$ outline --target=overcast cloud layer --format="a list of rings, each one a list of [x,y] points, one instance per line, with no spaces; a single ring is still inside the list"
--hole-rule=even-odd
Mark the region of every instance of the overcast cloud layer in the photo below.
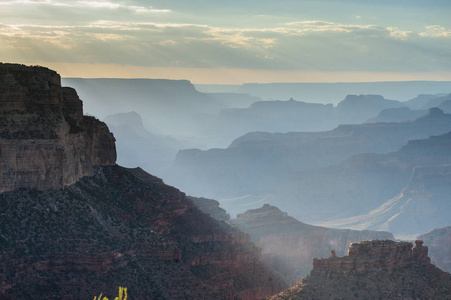
[[[270,1],[266,0],[228,1],[179,0],[175,1],[125,1],[9,0],[0,2],[0,56],[2,62],[19,62],[29,64],[63,63],[115,64],[129,66],[193,68],[232,68],[300,71],[371,72],[451,72],[451,1],[442,0],[422,1],[350,1]]]

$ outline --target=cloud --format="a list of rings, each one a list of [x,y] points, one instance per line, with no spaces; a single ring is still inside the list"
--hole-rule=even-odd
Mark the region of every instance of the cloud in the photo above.
[[[387,29],[389,32],[391,37],[393,37],[397,39],[404,40],[408,39],[410,35],[412,35],[413,32],[411,31],[407,31],[399,30],[398,28],[394,27],[387,27]]]
[[[223,26],[192,22],[178,22],[171,18],[175,12],[141,16],[152,12],[153,8],[108,1],[75,1],[70,2],[56,1],[8,1],[15,4],[47,6],[48,18],[60,15],[49,9],[51,7],[65,13],[58,21],[41,24],[24,17],[21,22],[0,24],[0,57],[12,61],[30,60],[77,63],[111,63],[160,67],[195,67],[208,68],[212,67],[291,70],[295,69],[333,71],[404,71],[447,70],[451,68],[449,57],[450,42],[442,38],[451,36],[451,31],[442,26],[434,25],[426,27],[426,31],[421,33],[392,26],[387,27],[371,24],[349,24],[319,20],[305,20],[257,26]],[[63,18],[69,18],[74,8],[84,12],[84,17],[76,22],[64,22]],[[441,38],[442,42],[430,44],[426,38]],[[63,5],[72,5],[70,9]]]
[[[19,9],[22,8],[22,9],[26,6],[33,7],[33,9],[40,7],[46,8],[51,7],[58,7],[68,9],[75,9],[84,10],[88,9],[103,10],[120,10],[143,14],[152,13],[150,14],[161,13],[169,13],[172,11],[168,9],[157,9],[150,7],[122,4],[116,2],[106,1],[67,1],[45,0],[18,0],[16,1],[8,1],[0,2],[0,7],[10,7]]]
[[[420,34],[421,37],[438,37],[447,38],[451,37],[451,29],[448,29],[442,26],[436,25],[426,26],[426,31],[421,33]]]
[[[345,32],[349,33],[357,31],[368,30],[378,30],[382,29],[378,26],[372,25],[359,25],[339,24],[332,22],[314,20],[312,21],[306,21],[290,22],[285,25],[292,27],[297,27],[302,32]]]

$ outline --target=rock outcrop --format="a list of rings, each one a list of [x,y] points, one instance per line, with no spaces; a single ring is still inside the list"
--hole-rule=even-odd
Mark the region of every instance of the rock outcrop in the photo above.
[[[1,126],[0,131],[1,184],[0,203],[0,299],[91,299],[101,292],[109,297],[116,294],[118,286],[126,286],[132,299],[261,299],[280,291],[285,285],[261,263],[261,252],[250,240],[248,235],[201,212],[185,194],[140,169],[126,169],[115,164],[116,155],[113,138],[105,124],[92,117],[82,116],[81,103],[74,89],[60,87],[58,74],[45,68],[13,65],[0,65],[1,90],[0,97]]]
[[[56,72],[43,67],[30,67],[12,64],[0,64],[0,192],[15,190],[24,187],[43,189],[51,189],[60,188],[75,183],[80,177],[93,175],[93,167],[101,165],[115,165],[116,159],[115,140],[105,124],[92,117],[83,116],[82,102],[78,97],[76,91],[70,88],[61,88],[60,77]]]
[[[189,197],[193,202],[196,206],[198,208],[203,212],[218,220],[223,221],[228,221],[230,220],[230,216],[225,210],[220,207],[220,203],[216,200],[203,198]]]
[[[429,247],[429,251],[432,262],[434,264],[441,269],[448,272],[451,272],[451,225],[446,227],[438,228],[431,231],[425,234],[419,236],[418,238],[424,241]]]
[[[276,207],[266,204],[258,209],[254,209],[238,215],[236,219],[231,220],[231,223],[250,235],[254,243],[263,249],[263,261],[269,266],[280,273],[288,284],[293,284],[303,276],[307,275],[311,269],[311,262],[314,257],[327,257],[332,250],[335,250],[337,255],[344,255],[351,243],[372,239],[393,239],[393,235],[389,232],[375,231],[363,231],[336,229],[314,226],[303,223],[290,216]]]
[[[341,257],[335,256],[333,252],[329,258],[313,259],[313,268],[309,276],[303,279],[301,284],[295,286],[271,299],[449,299],[451,295],[451,274],[445,272],[432,265],[428,256],[428,247],[423,246],[423,241],[415,240],[415,248],[411,242],[396,242],[389,240],[374,240],[351,244],[347,256]]]

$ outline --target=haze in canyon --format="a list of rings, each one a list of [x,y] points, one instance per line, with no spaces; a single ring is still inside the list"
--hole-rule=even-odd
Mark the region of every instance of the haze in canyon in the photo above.
[[[262,0],[215,2],[210,1],[116,0],[74,1],[70,0],[0,1],[0,121],[0,299],[89,299],[101,293],[113,299],[119,286],[127,286],[130,299],[272,299],[388,298],[450,298],[451,200],[451,2],[443,0],[378,1],[358,0],[280,1]]]

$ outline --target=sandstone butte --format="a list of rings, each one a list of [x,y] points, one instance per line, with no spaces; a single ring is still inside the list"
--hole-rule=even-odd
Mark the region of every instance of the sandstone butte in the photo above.
[[[185,194],[140,169],[127,169],[116,165],[115,140],[105,124],[92,117],[83,116],[82,103],[74,89],[61,87],[59,74],[44,67],[30,67],[12,64],[0,64],[0,208],[0,299],[91,299],[102,292],[105,296],[114,298],[119,286],[127,287],[129,299],[262,299],[278,292],[287,287],[261,263],[261,250],[251,243],[249,236],[232,227],[201,212]]]
[[[397,242],[389,240],[375,240],[350,244],[347,256],[338,257],[332,250],[330,258],[313,259],[313,268],[309,276],[305,277],[301,283],[271,298],[272,300],[291,299],[451,299],[451,274],[443,271],[431,264],[428,255],[428,247],[423,245],[423,241],[416,239],[414,248],[411,242]]]

